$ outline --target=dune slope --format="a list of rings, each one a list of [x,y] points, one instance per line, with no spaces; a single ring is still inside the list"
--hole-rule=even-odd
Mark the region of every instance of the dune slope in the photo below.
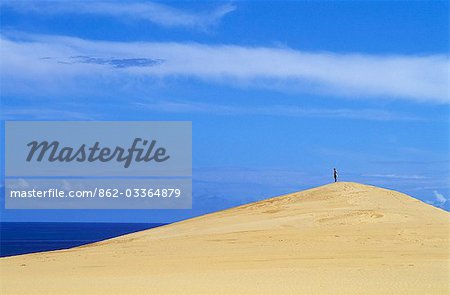
[[[5,294],[262,294],[450,294],[450,275],[449,244],[450,214],[398,192],[359,184],[342,182],[249,204],[153,229],[73,249],[24,255],[0,259],[1,281],[0,293]]]

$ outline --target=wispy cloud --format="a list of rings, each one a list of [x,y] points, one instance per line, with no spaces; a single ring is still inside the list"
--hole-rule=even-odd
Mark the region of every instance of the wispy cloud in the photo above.
[[[393,56],[354,54],[313,53],[284,48],[231,46],[227,45],[208,45],[189,43],[113,42],[85,40],[77,38],[58,36],[26,35],[15,34],[14,38],[1,37],[1,59],[3,87],[8,91],[14,91],[16,85],[29,85],[34,89],[40,89],[44,78],[47,88],[51,88],[48,83],[63,85],[62,90],[67,91],[66,83],[85,79],[90,81],[104,77],[113,77],[118,81],[141,80],[147,78],[173,78],[182,77],[193,78],[209,83],[220,83],[224,85],[266,88],[357,98],[393,98],[435,103],[450,103],[448,92],[449,60],[445,55],[413,56]],[[157,63],[152,62],[143,65],[129,62],[123,67],[110,65],[114,61],[165,61]],[[73,62],[73,56],[82,56],[89,60],[101,62]]]
[[[13,108],[15,109],[8,108],[7,110],[5,109],[0,112],[0,119],[3,120],[56,120],[91,120],[100,119],[98,114],[94,114],[81,111],[60,110],[44,108],[19,108],[21,109]]]
[[[270,183],[271,185],[283,187],[308,183],[308,181],[317,180],[317,175],[309,175],[303,171],[297,170],[292,170],[269,168],[264,168],[232,167],[211,167],[207,168],[198,168],[194,169],[194,180],[204,182],[213,182],[222,184],[227,183],[240,183],[249,185],[252,184],[262,185]]]
[[[215,104],[164,100],[157,102],[136,102],[135,105],[139,107],[157,112],[180,113],[219,115],[251,115],[295,117],[324,118],[353,119],[383,121],[418,121],[421,119],[416,117],[384,110],[372,109],[343,109],[335,108],[331,109],[321,108],[309,108],[292,105],[281,105],[249,106],[223,105]]]
[[[433,191],[436,202],[440,203],[441,204],[445,203],[447,200],[442,194],[435,190],[436,191]]]
[[[107,58],[84,56],[74,56],[69,58],[70,61],[57,61],[60,63],[68,64],[83,63],[90,64],[107,65],[116,68],[139,67],[155,66],[160,64],[165,61],[159,59],[139,58]],[[47,57],[43,59],[52,59]]]
[[[449,199],[447,199],[444,195],[439,192],[435,190],[433,192],[433,197],[430,199],[426,200],[426,202],[430,204],[438,207],[445,208],[448,203]]]
[[[236,9],[236,6],[230,3],[221,5],[209,11],[190,11],[178,9],[170,6],[154,2],[140,1],[123,2],[115,1],[2,1],[0,6],[11,8],[22,13],[32,13],[48,15],[63,14],[79,14],[102,15],[109,16],[121,19],[131,19],[148,21],[161,26],[168,27],[185,27],[206,29],[211,26],[216,24],[226,15]]]
[[[402,180],[412,180],[427,179],[427,177],[420,175],[413,175],[393,174],[364,174],[361,176],[371,178],[381,178],[395,180],[395,179]]]

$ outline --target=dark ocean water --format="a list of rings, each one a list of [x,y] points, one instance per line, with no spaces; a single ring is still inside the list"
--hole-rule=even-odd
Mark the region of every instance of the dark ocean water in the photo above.
[[[64,249],[99,241],[129,233],[135,232],[163,225],[159,223],[148,223],[144,224],[130,223],[47,223],[43,222],[33,223],[19,222],[21,223],[9,222],[2,222],[0,225],[0,256],[2,257],[35,252]]]

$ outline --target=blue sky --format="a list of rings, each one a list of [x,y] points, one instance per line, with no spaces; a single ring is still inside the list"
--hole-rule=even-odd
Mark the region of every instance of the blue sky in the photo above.
[[[342,180],[371,184],[401,191],[439,207],[450,209],[448,57],[449,47],[449,4],[445,1],[310,1],[242,2],[56,1],[1,1],[1,92],[3,120],[188,120],[193,122],[193,153],[194,205],[192,210],[152,211],[1,210],[3,221],[89,221],[168,222],[276,195],[304,189],[331,182],[332,167],[337,167]]]

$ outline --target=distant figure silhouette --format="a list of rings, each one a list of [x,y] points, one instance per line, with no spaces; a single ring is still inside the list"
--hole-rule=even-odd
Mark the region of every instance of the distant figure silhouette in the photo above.
[[[333,170],[334,182],[338,182],[337,181],[338,174],[336,168],[333,168]]]

